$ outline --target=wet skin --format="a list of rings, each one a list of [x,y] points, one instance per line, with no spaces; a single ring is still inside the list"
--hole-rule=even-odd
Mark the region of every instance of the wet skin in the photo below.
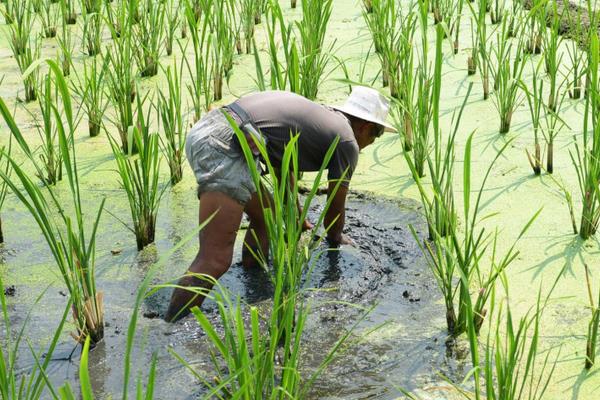
[[[188,269],[188,273],[179,280],[179,287],[174,290],[165,319],[170,322],[174,322],[186,316],[191,308],[202,304],[204,297],[197,289],[212,289],[211,281],[190,274],[207,275],[217,280],[228,270],[231,264],[236,236],[244,213],[249,217],[250,224],[245,236],[242,257],[242,265],[246,268],[258,267],[257,262],[248,248],[259,250],[268,258],[268,237],[259,195],[256,192],[245,206],[222,192],[205,192],[200,195],[199,220],[200,225],[212,217],[199,235],[199,251]],[[340,186],[335,194],[325,219],[325,226],[329,226],[335,220],[328,233],[328,240],[331,246],[354,244],[343,233],[347,187]],[[381,131],[381,126],[361,120],[350,120],[360,150],[372,144]],[[335,189],[336,184],[333,182],[329,184],[329,194]],[[312,224],[305,220],[304,229],[312,229]],[[186,287],[194,287],[196,291],[187,290]],[[269,194],[264,191],[265,198],[270,198]]]

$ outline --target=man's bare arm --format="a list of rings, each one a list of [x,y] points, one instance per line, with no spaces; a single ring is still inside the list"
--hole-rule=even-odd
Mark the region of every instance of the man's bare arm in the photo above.
[[[343,236],[343,231],[345,220],[345,204],[348,188],[340,185],[335,193],[324,219],[325,227],[330,227],[327,236],[328,241],[333,245],[336,246],[343,244],[350,244],[350,241]],[[330,182],[328,189],[328,197],[331,197],[336,187],[337,182]],[[334,220],[336,221],[331,225]]]

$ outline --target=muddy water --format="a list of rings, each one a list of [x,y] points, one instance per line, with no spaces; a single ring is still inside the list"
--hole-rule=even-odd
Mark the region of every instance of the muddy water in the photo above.
[[[357,337],[377,326],[383,325],[341,356],[317,383],[312,394],[313,398],[395,398],[399,394],[394,387],[419,388],[435,385],[434,371],[458,377],[464,375],[460,354],[449,353],[445,343],[443,313],[436,287],[408,227],[410,223],[423,235],[424,224],[413,203],[379,200],[364,194],[353,194],[349,200],[346,232],[357,245],[326,253],[320,258],[306,287],[327,289],[310,293],[312,309],[306,328],[304,372],[308,374],[318,365],[327,349],[361,316],[357,310],[342,303],[376,307],[356,331]],[[150,265],[175,242],[186,235],[195,218],[195,209],[187,206],[187,213],[178,208],[178,197],[176,193],[169,197],[160,220],[160,230],[169,231],[167,238],[136,256],[118,247],[119,237],[112,248],[100,250],[98,286],[104,291],[106,300],[106,338],[90,355],[90,370],[94,390],[99,398],[118,397],[122,386],[123,359],[128,323],[137,286]],[[204,390],[167,351],[169,347],[191,363],[198,372],[210,377],[210,366],[204,334],[191,316],[176,324],[167,324],[159,318],[164,312],[170,293],[163,291],[145,301],[142,308],[133,360],[133,370],[145,375],[152,352],[158,351],[157,398],[196,398]],[[235,264],[221,280],[225,287],[249,303],[268,310],[271,292],[266,273],[258,270],[248,271]],[[29,337],[41,345],[56,325],[66,302],[59,285],[51,284],[33,315]],[[69,337],[63,337],[48,370],[52,381],[60,385],[67,379],[76,387],[79,349]],[[11,250],[20,247],[13,242],[3,248],[9,276],[23,273],[14,269],[30,259],[32,266],[20,267],[35,275],[35,265],[47,265],[43,242],[36,242],[30,250]],[[45,287],[51,279],[48,275],[44,278],[31,277],[31,282],[16,285],[14,295],[9,298],[13,323],[18,326],[37,295],[35,287]],[[157,282],[172,279],[182,272],[196,249],[195,240],[172,258],[167,267],[160,271]],[[209,318],[219,325],[214,303],[207,301],[203,307]],[[21,366],[26,369],[34,363],[23,347]],[[237,243],[234,263],[240,260],[240,243]],[[315,214],[322,207],[318,201],[311,213]],[[111,230],[102,230],[105,241]],[[72,361],[66,360],[74,350]]]

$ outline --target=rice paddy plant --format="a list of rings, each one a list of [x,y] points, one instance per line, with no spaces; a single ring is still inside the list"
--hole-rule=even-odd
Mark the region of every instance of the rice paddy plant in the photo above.
[[[63,21],[68,25],[72,25],[76,24],[77,18],[77,14],[75,8],[75,0],[60,0],[60,6]]]
[[[109,25],[113,36],[113,42],[109,48],[106,56],[109,61],[109,66],[107,69],[107,85],[109,94],[109,98],[113,107],[115,116],[112,119],[112,123],[117,129],[121,142],[121,147],[124,153],[135,152],[135,148],[129,148],[128,135],[129,129],[134,123],[134,112],[132,103],[135,101],[136,96],[135,75],[133,61],[134,53],[131,34],[131,18],[126,16],[120,25],[120,32],[115,31],[113,27]]]
[[[252,50],[252,44],[254,36],[255,30],[255,26],[254,19],[256,11],[255,10],[257,6],[256,0],[241,0],[240,5],[240,15],[242,30],[244,34],[245,50],[247,54],[250,54]]]
[[[590,43],[587,56],[588,62],[587,75],[588,79],[587,86],[588,95],[586,96],[582,144],[575,142],[575,152],[570,152],[571,159],[576,169],[579,187],[582,198],[582,208],[579,234],[582,239],[586,240],[596,232],[600,215],[599,193],[598,188],[600,175],[600,80],[598,76],[599,56],[600,47],[597,34],[593,32],[590,36]]]
[[[108,74],[109,62],[108,57],[99,62],[95,57],[90,60],[83,62],[83,76],[77,74],[77,83],[73,84],[75,92],[81,97],[81,106],[87,116],[88,124],[88,132],[90,137],[98,136],[103,125],[103,117],[108,106],[108,102],[106,98],[106,90],[104,85],[104,81]]]
[[[330,148],[310,192],[307,196],[303,208],[297,207],[298,189],[298,159],[296,134],[285,148],[281,166],[281,176],[268,159],[266,149],[262,144],[256,143],[266,161],[273,192],[273,199],[267,199],[259,189],[262,203],[271,205],[263,207],[269,238],[269,252],[272,256],[270,275],[274,285],[273,310],[266,318],[268,328],[262,329],[258,309],[250,306],[250,325],[245,323],[239,298],[232,300],[229,294],[220,287],[208,294],[215,299],[224,329],[224,338],[218,334],[209,320],[198,308],[193,308],[192,312],[214,346],[211,358],[216,375],[212,382],[197,372],[175,352],[170,352],[183,363],[194,376],[209,388],[208,397],[257,398],[266,399],[305,398],[316,379],[331,362],[349,340],[353,327],[338,340],[331,350],[324,352],[323,361],[307,379],[302,379],[299,372],[303,351],[303,332],[310,307],[305,298],[302,277],[312,270],[315,252],[321,240],[314,229],[310,234],[310,241],[301,240],[303,223],[310,205],[315,197],[320,179],[337,143]],[[262,187],[261,175],[244,135],[230,119],[242,147],[256,186]],[[331,193],[317,224],[322,225],[334,194],[341,181],[330,183]],[[266,268],[267,266],[266,254],[256,254]]]
[[[585,72],[586,67],[585,60],[585,52],[581,49],[580,44],[585,36],[584,30],[581,22],[581,9],[578,9],[578,16],[577,21],[580,21],[574,25],[572,34],[573,40],[565,41],[567,53],[569,58],[569,64],[571,67],[567,75],[569,97],[572,99],[578,99],[581,97],[582,89],[582,78]]]
[[[44,173],[38,176],[45,185],[55,185],[58,181],[62,180],[62,157],[58,141],[58,129],[55,112],[55,104],[58,98],[58,92],[52,82],[51,74],[47,74],[44,79],[38,95],[39,111],[40,119],[35,113],[30,112],[31,117],[36,121],[35,126],[41,141],[39,158]]]
[[[32,5],[30,0],[15,0],[12,13],[12,23],[9,24],[9,43],[15,57],[25,54],[27,48],[29,47],[31,30],[32,30],[34,22],[33,16],[35,15],[32,10]]]
[[[31,179],[18,162],[4,153],[2,156],[9,159],[13,173],[16,178],[12,178],[0,171],[0,176],[35,219],[48,245],[72,300],[72,312],[77,331],[71,335],[81,344],[89,337],[92,344],[99,342],[104,336],[103,294],[96,290],[95,277],[95,245],[97,229],[104,206],[104,199],[100,204],[91,228],[85,226],[73,136],[76,127],[68,85],[57,64],[51,60],[47,61],[53,75],[62,106],[62,114],[58,111],[58,106],[53,104],[52,109],[57,130],[60,153],[68,180],[70,203],[70,210],[65,209],[65,199],[58,197],[52,186],[45,185],[45,191]],[[0,111],[14,138],[39,175],[43,175],[44,171],[38,163],[25,138],[8,110],[4,102],[0,97]]]
[[[473,199],[471,192],[471,169],[472,135],[470,135],[466,144],[463,168],[463,200],[464,206],[463,213],[464,223],[462,229],[458,229],[457,224],[448,223],[444,225],[448,230],[444,237],[437,230],[437,226],[433,224],[429,227],[434,235],[433,243],[426,242],[420,245],[422,251],[427,258],[432,271],[445,300],[448,332],[455,337],[471,329],[478,335],[487,312],[487,306],[497,280],[520,253],[514,248],[537,217],[541,210],[536,213],[525,225],[506,253],[502,256],[497,255],[497,232],[493,234],[486,232],[485,228],[479,228],[481,221],[490,217],[480,215],[482,197],[489,177],[495,163],[509,145],[510,141],[501,148],[486,170],[482,182]],[[429,196],[417,176],[416,180],[425,208],[430,207],[428,213],[433,213],[432,207],[435,203]],[[454,207],[454,202],[442,201],[450,195],[446,192],[438,193],[434,192],[433,196],[440,197],[436,204],[440,207]],[[489,256],[489,271],[485,274],[483,270],[484,259]],[[442,211],[441,215],[451,216],[457,213],[451,208]],[[419,240],[415,231],[413,230],[414,239]],[[444,163],[451,162],[452,158],[443,160]],[[451,187],[441,186],[445,190],[451,190]]]
[[[545,114],[545,106],[543,100],[543,96],[544,80],[539,76],[540,64],[538,63],[537,67],[533,68],[533,71],[531,83],[531,90],[525,83],[521,86],[526,95],[531,117],[534,139],[534,151],[532,156],[526,148],[527,157],[535,175],[541,175],[541,148],[539,139],[542,120]]]
[[[546,29],[546,15],[545,8],[547,0],[532,0],[531,9],[527,16],[526,20],[524,21],[525,27],[522,34],[525,38],[526,43],[524,51],[528,54],[542,54],[542,39]]]
[[[546,171],[551,174],[553,173],[554,140],[563,128],[567,126],[566,122],[560,117],[560,111],[567,92],[563,92],[554,104],[554,109],[547,107],[544,119],[544,123],[542,130],[546,144],[547,153],[546,166]]]
[[[190,29],[191,40],[193,47],[193,56],[183,58],[189,77],[189,83],[185,83],[191,100],[194,112],[194,120],[199,120],[203,111],[209,108],[212,101],[211,84],[211,68],[209,63],[212,42],[209,38],[209,28],[208,23],[204,22],[200,25],[200,22],[195,19],[193,6],[190,0],[185,0],[185,6],[184,14]],[[183,45],[178,41],[182,54],[186,54],[187,45]]]
[[[83,25],[82,46],[85,53],[89,56],[95,56],[102,53],[101,52],[103,25],[103,15],[99,12],[89,12],[83,7],[82,17],[83,19]]]
[[[556,111],[559,93],[558,94],[561,84],[558,80],[563,54],[560,50],[562,38],[559,33],[560,25],[560,17],[558,13],[556,2],[554,2],[554,11],[551,18],[551,26],[548,32],[543,37],[542,41],[544,50],[543,54],[544,58],[546,71],[550,82],[549,90],[549,94],[547,106],[552,111]]]
[[[2,313],[3,331],[4,331],[3,344],[0,348],[0,397],[4,399],[25,400],[36,400],[40,398],[47,384],[46,372],[57,344],[61,336],[71,303],[68,303],[45,353],[36,353],[31,344],[27,341],[28,346],[35,362],[32,368],[24,373],[17,365],[21,343],[26,339],[25,332],[29,325],[33,309],[28,312],[22,324],[22,328],[17,332],[13,329],[8,311],[8,306],[4,292],[5,287],[0,276],[0,305]],[[42,294],[35,299],[34,307],[38,305],[46,291],[45,289]],[[43,362],[39,361],[44,358]]]
[[[57,61],[61,66],[62,72],[65,77],[70,76],[71,67],[73,64],[73,59],[74,45],[71,31],[69,27],[63,19],[61,23],[61,28],[57,37],[57,41],[60,51],[57,57]]]
[[[208,41],[211,51],[210,56],[210,64],[213,87],[213,100],[217,101],[222,99],[222,92],[224,79],[227,79],[233,66],[233,59],[237,38],[237,29],[233,26],[235,21],[232,15],[236,9],[229,7],[229,3],[224,3],[214,0],[208,0],[202,4],[202,11],[204,15],[209,16],[205,19],[208,24],[211,32],[208,36]],[[207,59],[206,63],[209,63]]]
[[[117,163],[117,168],[123,188],[127,195],[133,225],[133,229],[129,228],[135,234],[137,249],[141,250],[149,244],[154,243],[156,219],[162,196],[166,188],[160,189],[160,155],[158,134],[150,132],[150,109],[144,115],[144,105],[146,98],[137,95],[136,110],[137,117],[135,125],[130,127],[128,133],[128,149],[137,149],[137,157],[131,151],[127,153],[123,152],[121,146],[109,134],[109,138],[115,159]]]
[[[165,6],[165,22],[164,27],[165,31],[164,35],[165,39],[165,43],[164,43],[166,55],[171,57],[173,50],[173,46],[177,29],[180,24],[180,15],[178,6],[178,2],[175,0],[167,0]]]
[[[164,45],[164,36],[165,6],[165,2],[156,2],[152,0],[142,0],[140,4],[144,11],[140,13],[139,22],[133,26],[133,46],[136,50],[134,54],[141,77],[150,77],[155,76],[158,72],[160,61],[159,61]]]
[[[467,71],[468,75],[474,75],[477,71],[478,61],[487,63],[488,57],[488,51],[487,44],[488,40],[486,24],[486,9],[489,0],[477,0],[477,8],[469,0],[467,4],[472,13],[471,24],[471,30],[472,44],[471,53],[467,60]],[[485,94],[489,92],[485,90],[486,82],[485,77],[482,77],[484,84],[484,98],[488,99]],[[472,29],[474,25],[476,29]]]
[[[367,2],[363,2],[363,17],[371,35],[375,48],[376,54],[381,54],[386,44],[386,19],[389,9],[389,2],[385,0],[370,0]],[[383,87],[388,86],[386,81],[384,78]]]
[[[161,138],[161,147],[169,166],[171,185],[175,185],[181,181],[183,175],[182,168],[184,160],[186,132],[185,120],[183,115],[181,78],[182,72],[182,65],[178,67],[175,59],[172,66],[167,67],[166,72],[167,83],[166,90],[159,90],[158,99],[155,107],[158,113],[161,129],[164,133],[164,139]]]
[[[596,303],[592,294],[592,285],[590,280],[589,271],[587,264],[584,264],[587,290],[589,298],[591,317],[588,327],[586,346],[586,353],[585,368],[590,369],[595,363],[595,359],[598,340],[598,332],[600,324],[600,291],[598,299]]]
[[[42,0],[41,11],[39,15],[40,20],[42,25],[42,29],[45,38],[52,38],[56,37],[57,32],[58,20],[58,14],[55,5],[49,0]]]
[[[0,183],[0,212],[4,205],[8,191],[8,186],[4,180]],[[10,163],[7,158],[3,158],[5,159],[0,159],[0,170],[3,171],[4,175],[10,178],[11,172]],[[12,154],[12,138],[9,138],[9,143],[8,147],[4,146],[0,148],[0,152],[6,154],[10,157]],[[0,219],[0,244],[4,243],[4,231],[1,216]]]
[[[28,102],[36,100],[37,96],[36,92],[39,78],[39,74],[37,70],[25,76],[25,72],[40,58],[41,50],[41,39],[39,35],[22,32],[18,33],[25,25],[21,28],[14,24],[10,26],[12,40],[9,42],[15,59],[22,75],[24,88],[24,100]],[[25,35],[24,43],[20,37],[21,34]],[[31,29],[31,21],[28,25]]]
[[[549,297],[556,286],[556,280],[554,285],[545,300],[541,300],[541,290],[538,294],[536,304],[526,313],[517,320],[514,316],[507,299],[505,312],[501,303],[497,310],[494,325],[491,320],[483,352],[484,356],[481,366],[479,354],[480,345],[473,324],[469,326],[468,333],[473,365],[473,373],[475,388],[474,393],[467,393],[463,390],[458,389],[467,399],[530,400],[543,400],[556,368],[560,351],[547,350],[545,356],[540,348],[541,330],[541,318]],[[486,388],[482,391],[480,377],[482,377]],[[508,293],[508,284],[505,280],[504,284]]]
[[[492,24],[499,24],[503,19],[506,13],[505,8],[505,0],[491,0],[490,5],[490,19]]]
[[[324,48],[324,42],[327,29],[332,10],[333,0],[302,0],[303,19],[296,24],[299,35],[299,71],[301,95],[309,99],[314,100],[317,96],[319,88],[322,82],[323,76],[329,60],[329,55],[333,49],[333,43],[328,48]]]
[[[295,39],[292,34],[292,24],[286,22],[281,8],[278,2],[270,0],[267,9],[267,19],[268,48],[270,67],[270,86],[272,90],[289,90],[295,93],[301,93],[299,57],[298,50]],[[264,80],[260,63],[260,58],[255,53],[255,61],[258,81]],[[276,42],[278,26],[281,43]],[[281,46],[284,58],[280,61],[279,52]]]
[[[494,81],[495,91],[494,104],[499,114],[500,122],[499,133],[504,134],[510,131],[513,113],[520,103],[522,99],[520,92],[522,75],[527,59],[525,55],[523,43],[518,41],[515,54],[516,55],[512,56],[512,43],[507,40],[506,31],[507,23],[506,18],[502,23],[502,29],[497,38],[497,43],[493,50],[496,58],[496,64],[492,71]]]

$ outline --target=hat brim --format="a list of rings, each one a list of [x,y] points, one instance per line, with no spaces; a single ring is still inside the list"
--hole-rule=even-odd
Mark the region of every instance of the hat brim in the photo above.
[[[333,108],[346,114],[351,115],[360,119],[380,125],[384,126],[386,132],[398,133],[397,129],[388,123],[384,121],[375,118],[368,114],[355,109],[349,108],[342,106],[336,106],[334,105],[329,107]]]

